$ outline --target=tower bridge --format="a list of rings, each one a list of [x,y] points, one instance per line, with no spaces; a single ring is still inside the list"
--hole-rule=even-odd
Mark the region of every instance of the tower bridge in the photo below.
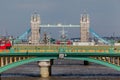
[[[89,42],[90,34],[91,34],[99,40],[103,42],[105,44],[109,44],[111,43],[107,41],[101,37],[95,32],[90,28],[90,22],[89,15],[87,14],[82,14],[80,20],[80,24],[79,25],[67,24],[69,25],[65,24],[55,24],[57,25],[53,24],[55,25],[49,24],[41,24],[41,22],[39,14],[36,13],[32,15],[31,18],[31,25],[30,29],[29,27],[27,31],[20,36],[19,36],[18,40],[21,40],[27,37],[28,34],[30,34],[29,39],[29,43],[34,44],[39,44],[40,43],[41,33],[41,28],[48,28],[46,27],[52,28],[65,27],[80,28],[80,41],[81,43],[85,43]]]

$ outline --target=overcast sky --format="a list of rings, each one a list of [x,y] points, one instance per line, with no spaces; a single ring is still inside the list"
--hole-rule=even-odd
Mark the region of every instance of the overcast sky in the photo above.
[[[29,27],[30,29],[30,20],[31,14],[32,14],[36,11],[40,16],[41,20],[41,24],[56,24],[60,23],[65,24],[80,24],[80,14],[82,14],[86,9],[86,11],[90,16],[90,27],[97,33],[102,36],[111,36],[114,32],[116,36],[120,36],[120,0],[0,0],[0,35],[4,35],[7,33],[11,35],[18,36],[25,32]],[[66,29],[68,37],[79,37],[80,32],[79,28],[68,28]],[[51,36],[57,38],[55,37],[59,36],[59,31],[56,30],[61,30],[57,28],[53,28],[49,29],[47,28],[43,29],[42,27],[42,31],[46,31],[49,33],[51,33]]]

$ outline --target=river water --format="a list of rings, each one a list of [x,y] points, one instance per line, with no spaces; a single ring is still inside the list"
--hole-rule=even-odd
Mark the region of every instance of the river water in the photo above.
[[[39,71],[40,73],[39,66],[38,67],[37,62],[30,63],[23,65],[20,66],[12,69],[8,70],[1,74],[1,78],[0,80],[120,80],[120,72],[104,66],[99,65],[94,63],[89,63],[91,64],[87,66],[83,65],[83,61],[69,60],[54,60],[53,64],[51,68],[52,68],[52,76],[47,78],[41,78],[40,75]]]
[[[22,78],[16,77],[12,78],[3,78],[0,80],[120,80],[120,78],[106,78],[108,77],[104,78],[85,78],[75,77],[71,78],[67,77],[54,77],[50,78],[52,77],[48,78],[37,78],[39,77],[33,78],[24,78],[20,77]]]

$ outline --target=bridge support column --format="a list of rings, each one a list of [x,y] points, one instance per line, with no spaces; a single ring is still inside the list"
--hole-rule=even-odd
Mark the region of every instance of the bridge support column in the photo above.
[[[4,60],[3,59],[5,58],[1,57],[1,61],[0,64],[1,62],[1,67],[4,66]]]
[[[40,67],[40,71],[41,77],[49,77],[51,73],[51,69],[50,65],[51,67],[51,62],[49,61],[39,61],[39,63],[38,63]]]
[[[17,60],[17,57],[14,57],[14,62],[18,61]]]
[[[12,57],[10,57],[10,63],[12,63]]]
[[[5,65],[9,64],[8,63],[8,57],[5,57]]]

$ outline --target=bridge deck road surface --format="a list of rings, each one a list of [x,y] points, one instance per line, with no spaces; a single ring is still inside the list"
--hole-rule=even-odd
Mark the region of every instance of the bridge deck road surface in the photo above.
[[[89,63],[91,64],[86,66],[83,64],[83,61],[76,60],[72,60],[56,59],[58,60],[53,60],[53,65],[51,66],[52,70],[51,72],[53,77],[59,76],[59,77],[63,76],[61,77],[67,77],[71,78],[69,77],[75,78],[73,77],[88,78],[108,78],[106,79],[111,78],[109,79],[113,78],[116,78],[120,80],[120,72],[115,70],[108,67],[103,66],[98,64],[93,63]],[[10,69],[6,71],[1,74],[1,78],[8,77],[39,77],[40,75],[39,67],[37,63],[38,62],[34,62],[26,64]]]

